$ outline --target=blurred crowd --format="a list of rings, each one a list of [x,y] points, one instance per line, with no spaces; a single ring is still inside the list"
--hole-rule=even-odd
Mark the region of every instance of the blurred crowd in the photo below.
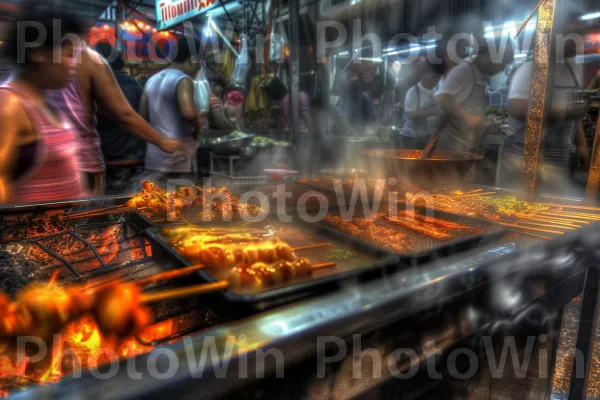
[[[0,87],[0,121],[3,137],[0,143],[0,203],[44,202],[135,191],[141,179],[149,179],[164,186],[169,179],[196,179],[198,138],[210,128],[231,132],[244,126],[244,92],[236,87],[210,86],[204,76],[201,43],[192,39],[179,39],[176,53],[169,66],[149,77],[143,86],[127,72],[126,64],[118,50],[107,43],[99,43],[92,49],[82,41],[55,41],[53,35],[38,36],[40,27],[52,32],[83,37],[84,28],[76,17],[58,8],[26,7],[20,21],[35,21],[20,36],[15,23],[3,48],[6,57],[14,63],[12,77]],[[422,149],[435,140],[436,150],[464,153],[480,147],[485,128],[488,105],[487,82],[513,62],[514,55],[510,46],[497,58],[495,41],[481,38],[474,52],[465,47],[454,47],[465,62],[457,63],[446,51],[450,43],[437,43],[436,62],[423,58],[414,63],[415,71],[411,85],[396,100],[402,102],[402,124],[393,134],[393,146],[402,149]],[[577,42],[566,40],[564,48],[556,49],[565,59],[556,63],[550,119],[544,126],[541,178],[561,193],[571,146],[575,144],[582,163],[587,165],[589,157],[581,121],[588,109],[587,104],[571,102],[572,93],[583,89],[582,67],[576,62]],[[386,78],[374,73],[373,63],[352,63],[347,70],[344,85],[336,87],[337,101],[331,103],[335,112],[333,134],[360,137],[381,129],[386,123],[382,118],[386,92]],[[508,127],[503,151],[502,184],[507,187],[518,186],[521,171],[533,65],[530,60],[517,67],[508,83]],[[315,153],[325,148],[312,133],[317,129],[310,110],[314,81],[300,79],[296,144],[301,155],[299,165],[310,165]],[[289,133],[291,115],[288,95],[281,99],[283,132]],[[559,27],[564,34],[577,32],[572,19],[566,18]],[[32,47],[22,44],[35,41],[39,45]]]

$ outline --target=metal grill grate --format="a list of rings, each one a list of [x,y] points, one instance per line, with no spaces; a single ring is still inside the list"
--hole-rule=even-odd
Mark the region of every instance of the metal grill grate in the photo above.
[[[62,280],[69,281],[86,281],[92,278],[109,275],[118,271],[130,270],[137,275],[141,270],[150,269],[153,265],[152,258],[147,249],[150,245],[139,231],[136,231],[127,221],[88,224],[54,234],[13,242],[4,246],[4,251],[10,252],[18,263],[20,258],[26,258],[39,264],[40,268],[46,274],[51,274],[58,270],[61,270]]]

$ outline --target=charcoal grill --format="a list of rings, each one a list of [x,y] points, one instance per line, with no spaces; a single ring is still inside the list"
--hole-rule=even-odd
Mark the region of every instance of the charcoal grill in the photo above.
[[[25,237],[21,234],[27,229],[13,229],[12,234],[0,243],[0,261],[5,267],[0,270],[1,291],[14,296],[21,288],[30,283],[47,281],[59,271],[58,280],[67,283],[84,283],[92,279],[133,281],[180,266],[171,261],[158,243],[133,221],[133,213],[126,211],[121,213],[74,220],[63,225],[60,231],[35,237]],[[151,306],[155,323],[147,330],[153,334],[146,336],[139,336],[134,339],[137,353],[151,350],[154,346],[179,339],[186,335],[229,320],[225,310],[218,311],[210,306],[213,301],[209,295],[200,300],[193,299],[165,301]],[[69,367],[64,366],[62,374],[46,374],[43,381],[39,374],[49,368],[46,359],[27,367],[26,376],[3,376],[0,367],[0,394],[26,385],[57,380],[69,372]],[[18,228],[17,223],[45,217],[45,213],[55,213],[54,206],[45,210],[39,207],[23,209],[21,213],[12,208],[0,208],[0,220],[12,221],[12,228]],[[147,291],[161,290],[189,284],[195,278],[191,277],[185,283],[182,279],[147,286]],[[79,202],[77,210],[98,207],[91,201],[86,207]],[[0,345],[0,357],[8,350]],[[69,213],[72,209],[68,207],[58,211]],[[84,321],[75,324],[88,324]]]

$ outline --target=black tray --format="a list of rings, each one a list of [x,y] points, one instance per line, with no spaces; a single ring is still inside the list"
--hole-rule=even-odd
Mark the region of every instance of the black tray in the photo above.
[[[341,247],[361,252],[364,256],[377,259],[376,263],[314,279],[263,291],[250,293],[246,290],[234,289],[219,292],[225,300],[241,310],[261,311],[295,301],[304,298],[368,280],[384,276],[389,272],[397,270],[399,265],[397,256],[390,252],[370,245],[358,239],[348,237],[337,232],[318,225],[305,223],[296,218],[294,221],[294,225],[305,232],[316,235]],[[164,249],[164,254],[170,254],[170,257],[182,266],[192,265],[172,248],[160,233],[160,227],[145,227],[145,233],[152,242],[161,244]],[[213,275],[205,271],[199,271],[198,274],[204,282],[213,282],[218,281]],[[214,222],[206,225],[217,226]]]
[[[218,138],[213,138],[208,140],[207,143],[208,147],[216,154],[223,155],[234,155],[238,154],[250,144],[256,135],[252,134],[245,134],[242,136],[235,136],[231,134]]]
[[[429,210],[432,211],[432,216],[441,218],[449,221],[477,227],[484,231],[480,234],[469,234],[465,233],[458,235],[447,241],[437,240],[402,227],[390,225],[390,228],[395,229],[399,231],[408,233],[413,240],[419,240],[420,242],[414,251],[407,253],[396,253],[400,258],[400,263],[405,265],[416,266],[455,254],[467,251],[488,244],[499,243],[507,231],[506,229],[487,221],[481,219],[453,214],[440,211],[435,211]],[[352,237],[322,221],[318,224],[324,229],[335,231],[347,237]],[[332,209],[330,206],[329,215],[339,215],[339,209]],[[423,215],[425,210],[424,208],[416,206],[414,211]],[[357,217],[364,215],[362,210],[357,209]],[[386,203],[382,203],[380,210],[388,206]],[[404,205],[398,205],[398,210],[402,210]],[[370,243],[368,244],[377,247],[375,244]]]

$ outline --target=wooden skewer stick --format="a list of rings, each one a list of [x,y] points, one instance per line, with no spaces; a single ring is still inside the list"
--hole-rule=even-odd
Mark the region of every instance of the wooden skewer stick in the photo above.
[[[499,225],[515,228],[534,231],[540,232],[549,233],[560,235],[563,235],[564,233],[565,232],[554,230],[537,228],[520,226],[515,224],[495,221],[492,221],[495,223]]]
[[[577,223],[590,223],[588,222],[582,222],[585,221],[600,221],[600,218],[588,217],[574,215],[570,215],[553,213],[542,213],[538,214],[541,215],[545,217],[552,217],[557,218],[568,219],[576,222]]]
[[[304,246],[298,247],[293,249],[294,252],[304,251],[316,249],[325,247],[329,247],[333,245],[332,244],[328,242],[326,243],[322,243],[311,245]]]
[[[546,236],[534,234],[532,233],[515,230],[511,230],[514,232],[525,235],[541,239],[546,240],[553,240],[553,238]]]
[[[558,211],[545,211],[543,212],[548,213],[562,215],[566,215],[581,216],[600,219],[600,214],[596,213],[588,213],[580,211],[560,211],[556,210]]]
[[[194,265],[181,268],[170,271],[168,271],[133,281],[136,285],[140,286],[144,286],[149,284],[172,279],[189,275],[206,267],[201,264],[198,265]]]
[[[64,214],[64,216],[69,217],[76,216],[82,214],[94,213],[119,209],[124,208],[128,208],[126,204],[121,204],[123,205],[120,205],[109,207],[98,209],[85,211],[74,213]]]
[[[141,304],[147,305],[159,302],[195,296],[226,290],[231,287],[229,281],[219,281],[214,283],[203,284],[151,293],[142,294],[141,299]],[[317,264],[312,266],[312,269],[330,268],[336,266],[336,262],[329,262],[327,263]]]
[[[531,222],[547,224],[553,225],[553,227],[558,228],[579,228],[583,227],[581,225],[577,225],[573,223],[557,222],[552,220],[536,219],[520,219],[520,218],[515,221],[508,220],[504,220],[503,222],[512,223],[519,222],[524,223]]]
[[[483,189],[474,189],[476,190],[472,190],[467,192],[462,193],[461,196],[473,194],[478,193],[483,191]]]
[[[578,224],[587,224],[590,222],[582,221],[578,221],[562,218],[557,217],[539,216],[517,215],[517,219],[533,220],[541,222],[550,222],[559,224],[572,226]]]
[[[121,213],[129,211],[131,211],[134,209],[124,208],[119,208],[121,209],[116,209],[104,211],[92,211],[84,213],[72,214],[71,214],[64,216],[64,218],[69,219],[87,218],[91,217],[108,215]]]
[[[140,286],[145,286],[149,284],[172,279],[189,275],[201,269],[205,268],[205,265],[199,264],[180,268],[173,270],[160,273],[132,281],[131,283]],[[94,284],[85,286],[80,290],[87,291],[96,292],[101,289],[116,283],[122,281],[124,277],[119,277],[112,279],[102,280]]]
[[[227,281],[221,281],[213,283],[204,284],[161,291],[159,292],[142,294],[141,299],[141,304],[147,305],[159,302],[201,295],[226,290],[230,287],[230,283]]]
[[[463,198],[473,197],[477,197],[491,195],[497,193],[494,191],[490,191],[492,192],[480,192],[471,194],[467,194],[459,195],[458,197],[462,199]]]
[[[600,208],[596,207],[584,206],[580,206],[570,205],[551,203],[545,203],[545,205],[552,207],[558,207],[562,209],[566,208],[566,209],[587,210],[593,211],[600,212]]]
[[[545,228],[559,229],[566,230],[573,230],[573,231],[578,229],[578,227],[574,226],[558,226],[555,224],[545,224],[533,222],[521,221],[517,221],[516,223],[517,225],[530,226],[535,226]]]
[[[531,19],[541,6],[545,0],[540,0],[536,7],[535,7],[523,23],[519,29],[516,34],[515,38],[516,40],[527,25]]]
[[[555,212],[542,212],[538,215],[555,216],[577,218],[595,221],[597,220],[600,221],[600,215],[594,214],[576,213],[557,211]]]
[[[315,270],[318,269],[331,268],[336,266],[338,264],[335,262],[328,262],[324,263],[312,265],[311,269]]]

